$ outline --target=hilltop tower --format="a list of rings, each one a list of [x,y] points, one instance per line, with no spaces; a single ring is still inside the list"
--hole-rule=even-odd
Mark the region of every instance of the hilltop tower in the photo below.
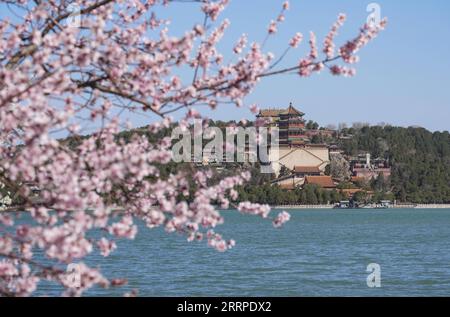
[[[288,109],[267,109],[261,110],[257,116],[257,118],[261,118],[267,120],[269,126],[274,126],[278,127],[279,131],[279,139],[280,145],[300,145],[304,144],[305,136],[305,120],[303,119],[304,113],[298,110],[290,103]]]

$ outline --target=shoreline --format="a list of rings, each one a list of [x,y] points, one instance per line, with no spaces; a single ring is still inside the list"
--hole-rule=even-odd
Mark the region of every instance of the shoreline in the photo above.
[[[392,206],[388,208],[354,208],[357,209],[401,209],[405,208],[414,209],[450,209],[450,204],[397,204]],[[334,205],[275,205],[273,206],[269,206],[273,209],[334,209]],[[350,209],[352,208],[347,208]]]
[[[450,204],[397,204],[392,206],[388,208],[343,208],[339,210],[348,210],[353,209],[357,210],[368,209],[366,210],[375,209],[407,209],[405,208],[412,209],[450,209]],[[330,209],[334,209],[334,204],[325,205],[321,204],[316,205],[270,205],[271,209],[283,210],[282,209],[288,210],[303,209],[301,210],[311,209],[326,210]],[[9,206],[5,210],[0,206],[0,213],[5,212],[5,213],[12,212],[17,212],[17,210],[7,210],[15,207]],[[119,211],[122,209],[118,208],[113,211]],[[221,209],[224,210],[235,210],[233,209]]]

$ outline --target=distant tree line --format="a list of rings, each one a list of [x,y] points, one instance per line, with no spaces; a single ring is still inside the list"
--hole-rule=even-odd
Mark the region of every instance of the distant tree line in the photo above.
[[[355,155],[362,151],[370,152],[373,158],[381,157],[388,161],[392,169],[392,174],[389,180],[382,180],[389,183],[389,189],[397,200],[401,202],[426,203],[450,203],[450,135],[448,131],[440,132],[431,132],[423,128],[411,127],[407,128],[387,126],[364,126],[360,128],[343,128],[342,133],[353,135],[350,140],[340,140],[340,147],[349,155]],[[372,186],[381,186],[373,182]]]
[[[364,190],[355,195],[354,199],[358,201],[378,201],[382,199],[391,199],[400,202],[423,203],[450,203],[450,132],[431,132],[423,128],[411,127],[405,128],[386,125],[378,126],[369,126],[365,124],[349,127],[340,124],[340,135],[352,135],[351,139],[343,139],[325,140],[331,143],[337,143],[346,155],[356,155],[361,152],[369,152],[373,158],[382,158],[388,161],[393,172],[389,180],[382,177],[360,184],[355,184]],[[290,191],[284,190],[277,186],[271,186],[270,182],[275,175],[260,174],[258,165],[232,164],[221,171],[216,171],[218,178],[237,172],[250,169],[252,173],[252,180],[244,186],[239,188],[240,200],[278,205],[287,204],[317,204],[334,203],[347,198],[339,190],[329,191],[324,190],[317,186],[310,185]],[[164,137],[170,136],[172,128],[164,129],[157,134],[151,133],[144,127],[119,133],[117,138],[129,141],[134,134],[145,135],[152,142],[157,142]],[[188,173],[192,166],[187,163],[180,164],[172,163],[160,167],[162,176],[167,175],[174,170],[183,170]],[[242,125],[238,122],[211,121],[210,126],[218,126],[223,130],[231,123]],[[83,140],[83,135],[62,140],[76,146]],[[332,175],[343,164],[339,164],[328,168],[328,174]],[[318,126],[311,121],[308,125],[313,128]],[[340,185],[338,189],[349,187],[345,183]],[[326,141],[318,138],[317,143]],[[366,193],[372,192],[371,199]]]
[[[255,186],[247,185],[238,189],[239,196],[239,200],[256,202],[264,204],[277,205],[289,205],[312,204],[323,204],[336,203],[347,198],[337,190],[327,191],[316,185],[306,185],[302,188],[297,188],[290,191],[283,189],[276,185],[272,186],[268,183],[263,185]]]

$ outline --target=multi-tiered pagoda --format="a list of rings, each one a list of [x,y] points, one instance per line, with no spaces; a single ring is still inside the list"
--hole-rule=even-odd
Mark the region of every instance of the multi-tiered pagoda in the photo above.
[[[305,120],[303,119],[304,113],[298,110],[290,104],[287,109],[271,109],[261,110],[257,117],[259,118],[268,120],[269,125],[278,127],[279,131],[279,139],[280,145],[300,145],[304,144],[307,138],[305,134]]]

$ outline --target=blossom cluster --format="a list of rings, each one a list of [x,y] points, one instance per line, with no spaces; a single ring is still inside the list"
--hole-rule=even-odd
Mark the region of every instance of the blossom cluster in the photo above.
[[[310,38],[309,42],[310,48],[310,52],[308,56],[300,59],[297,69],[300,76],[307,77],[315,72],[319,72],[327,67],[332,75],[341,75],[346,77],[350,77],[356,75],[356,69],[345,65],[334,64],[328,65],[340,59],[346,64],[354,64],[359,61],[359,57],[355,54],[377,36],[379,32],[385,29],[387,23],[387,19],[383,19],[379,25],[372,25],[366,24],[362,27],[358,36],[342,45],[338,50],[339,55],[335,56],[336,46],[334,41],[339,29],[341,28],[346,20],[346,15],[341,13],[325,38],[323,45],[322,51],[325,55],[325,59],[320,60],[319,55],[316,36],[314,32],[310,32]],[[301,40],[301,35],[297,35],[291,40],[290,45],[296,48],[296,44]]]
[[[223,222],[219,208],[235,208],[244,213],[269,218],[270,206],[239,202],[236,188],[250,179],[248,173],[227,177],[215,183],[209,170],[178,170],[163,174],[160,168],[172,161],[171,140],[165,137],[151,141],[145,134],[135,133],[127,140],[118,133],[129,128],[126,118],[132,115],[148,118],[149,124],[144,131],[153,136],[176,123],[169,115],[177,110],[183,113],[178,125],[186,130],[190,121],[203,117],[196,106],[215,108],[221,104],[243,105],[244,99],[263,77],[294,70],[304,77],[324,67],[328,60],[320,61],[315,36],[311,34],[311,51],[308,57],[292,68],[272,70],[274,54],[264,52],[264,43],[251,42],[243,35],[232,49],[237,59],[227,62],[217,47],[230,24],[228,20],[219,20],[220,13],[227,7],[228,0],[203,0],[198,9],[204,16],[204,23],[195,23],[180,36],[171,35],[169,21],[159,18],[157,12],[174,4],[170,1],[112,0],[37,1],[21,0],[16,3],[1,1],[2,10],[11,5],[22,18],[0,21],[0,182],[14,198],[13,204],[0,213],[0,296],[26,296],[32,294],[43,279],[57,283],[65,288],[63,295],[77,296],[95,285],[110,287],[124,285],[124,280],[108,280],[100,271],[80,262],[95,251],[107,257],[119,246],[118,239],[134,239],[139,231],[135,220],[140,219],[148,228],[163,227],[166,231],[184,234],[188,241],[203,241],[220,252],[235,247],[235,240],[227,240],[213,230]],[[355,62],[355,53],[384,28],[384,22],[377,28],[363,27],[359,36],[339,49],[339,56],[346,64]],[[70,17],[69,3],[79,7],[80,27],[75,27],[67,22]],[[267,31],[274,35],[290,4],[285,1],[280,14]],[[334,34],[342,23],[341,18],[326,41],[325,53],[331,58]],[[290,219],[288,213],[282,213],[271,220],[276,228]],[[24,211],[30,214],[32,221],[25,224],[15,219]],[[340,66],[331,66],[332,73],[338,75],[353,74]],[[303,36],[298,32],[288,44],[295,49],[300,43]],[[45,265],[34,258],[37,251],[46,257]],[[76,261],[78,270],[74,273],[66,269]],[[93,231],[102,233],[94,239],[89,233]]]

